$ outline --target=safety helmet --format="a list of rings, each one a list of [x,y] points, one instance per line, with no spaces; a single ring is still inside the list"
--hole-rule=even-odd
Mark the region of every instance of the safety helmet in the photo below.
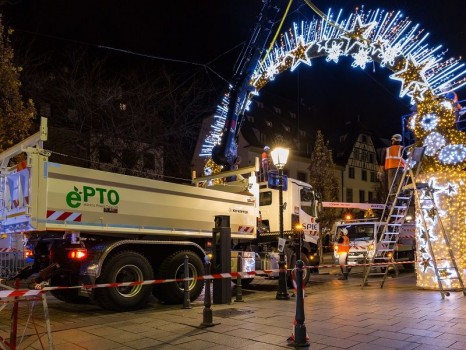
[[[341,228],[340,230],[345,236],[346,234],[347,236],[348,232],[347,228]]]
[[[269,146],[265,146],[264,149],[264,151],[269,151],[270,149],[270,147]]]
[[[445,96],[446,98],[451,99],[454,103],[458,102],[458,97],[456,93],[452,91],[451,91],[445,94]]]
[[[394,134],[391,138],[391,140],[399,142],[403,141],[402,140],[402,136],[399,134]]]

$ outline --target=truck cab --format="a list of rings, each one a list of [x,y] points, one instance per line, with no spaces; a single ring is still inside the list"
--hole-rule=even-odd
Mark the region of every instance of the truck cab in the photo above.
[[[319,227],[317,220],[319,205],[319,199],[315,191],[310,184],[283,176],[283,225],[284,235],[287,240],[285,250],[288,267],[294,266],[297,259],[303,260],[306,266],[316,266],[309,271],[316,272],[320,259],[318,251]],[[279,201],[278,178],[276,173],[270,171],[268,180],[259,183],[259,201],[260,217],[258,227],[259,254],[261,258],[262,266],[256,266],[257,269],[278,269],[278,252],[277,237],[280,233],[279,226]],[[300,249],[300,254],[296,252]]]
[[[317,244],[319,236],[319,227],[316,221],[318,214],[319,203],[318,198],[314,190],[310,184],[297,180],[289,178],[284,175],[283,184],[283,205],[284,207],[283,220],[284,231],[293,232],[299,223],[302,227],[305,241]],[[279,228],[279,199],[278,182],[277,177],[271,171],[268,181],[259,183],[259,203],[261,215],[261,226],[263,231],[268,232],[278,232]]]

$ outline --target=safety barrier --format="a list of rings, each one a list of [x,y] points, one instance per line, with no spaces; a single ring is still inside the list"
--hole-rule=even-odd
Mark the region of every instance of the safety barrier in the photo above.
[[[61,286],[41,286],[40,289],[17,289],[9,291],[0,291],[0,298],[7,298],[29,296],[36,296],[49,291],[71,289],[84,289],[107,288],[127,287],[143,285],[148,285],[168,283],[178,283],[195,280],[208,280],[228,278],[235,278],[239,277],[244,278],[249,278],[257,276],[269,275],[275,272],[280,272],[280,269],[275,269],[271,270],[258,270],[247,272],[213,273],[194,278],[190,277],[186,278],[168,279],[159,279],[142,281],[111,283],[105,283],[89,285]],[[401,262],[398,262],[366,264],[360,264],[346,265],[350,267],[361,266],[371,266],[373,267],[390,265],[415,263],[415,261],[405,261]],[[341,267],[337,264],[329,264],[331,265],[305,266],[302,268],[328,268]],[[291,271],[294,269],[283,269],[286,271]]]
[[[51,327],[46,296],[44,291],[40,296],[36,295],[31,297],[27,296],[16,296],[11,299],[6,299],[0,300],[0,311],[4,311],[8,305],[12,305],[10,320],[11,320],[9,336],[8,338],[0,336],[0,348],[5,349],[16,350],[21,346],[27,329],[30,323],[33,325],[34,333],[37,337],[37,341],[39,342],[42,349],[45,349],[44,344],[35,322],[33,313],[35,305],[37,301],[42,301],[44,316],[45,328],[46,328],[48,344],[47,349],[53,350],[53,343]],[[18,342],[18,327],[20,310],[19,305],[22,301],[28,303],[28,315],[26,323],[24,325],[24,330]],[[13,292],[18,290],[19,281],[18,279],[14,281],[14,288],[0,283],[0,287],[8,289],[7,291]]]
[[[24,251],[8,248],[0,248],[0,278],[4,278],[6,279],[14,276],[22,269],[27,265],[26,259],[24,257]]]

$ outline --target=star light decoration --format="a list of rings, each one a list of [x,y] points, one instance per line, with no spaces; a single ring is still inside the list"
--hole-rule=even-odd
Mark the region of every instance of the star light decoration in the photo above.
[[[404,61],[403,69],[396,72],[390,76],[392,79],[400,81],[402,85],[400,92],[400,97],[407,95],[411,97],[413,102],[413,97],[418,96],[419,99],[424,99],[424,95],[429,88],[429,85],[426,78],[426,72],[430,67],[434,63],[429,60],[424,62],[421,64],[417,63],[413,56],[410,54]]]

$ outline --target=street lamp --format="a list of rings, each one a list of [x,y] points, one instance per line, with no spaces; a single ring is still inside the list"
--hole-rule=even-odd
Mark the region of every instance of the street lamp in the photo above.
[[[289,149],[279,148],[275,148],[271,153],[272,159],[274,166],[278,169],[278,173],[279,205],[279,238],[280,236],[279,245],[279,281],[276,299],[283,300],[287,300],[290,298],[288,292],[287,287],[285,265],[286,265],[285,258],[284,244],[282,243],[284,239],[283,214],[284,209],[283,204],[283,168],[285,167],[289,153]]]

